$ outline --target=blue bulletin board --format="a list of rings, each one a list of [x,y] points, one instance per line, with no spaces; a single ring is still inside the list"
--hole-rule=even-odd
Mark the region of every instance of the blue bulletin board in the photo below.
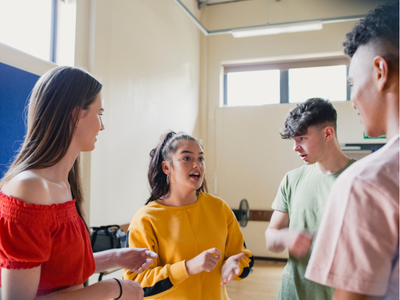
[[[11,161],[12,157],[14,157],[22,143],[26,132],[26,124],[25,108],[28,102],[30,93],[39,77],[39,76],[5,64],[0,63],[0,178],[5,173]]]

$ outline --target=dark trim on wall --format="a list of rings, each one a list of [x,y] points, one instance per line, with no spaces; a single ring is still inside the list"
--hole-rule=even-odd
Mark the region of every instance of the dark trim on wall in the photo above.
[[[264,221],[269,222],[274,211],[272,210],[250,210],[249,219],[249,221]]]
[[[285,258],[281,258],[267,257],[263,257],[255,256],[254,259],[256,260],[269,261],[274,262],[278,262],[287,263],[287,259]]]

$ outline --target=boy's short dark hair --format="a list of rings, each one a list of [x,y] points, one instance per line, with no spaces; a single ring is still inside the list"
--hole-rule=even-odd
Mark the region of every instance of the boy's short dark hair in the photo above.
[[[332,126],[336,134],[337,113],[335,109],[331,103],[327,100],[320,98],[310,98],[303,103],[299,104],[289,112],[288,116],[285,118],[284,129],[280,132],[282,139],[288,139],[306,134],[309,126],[315,126],[319,127]]]
[[[398,52],[394,53],[397,58],[397,62],[393,60],[393,63],[398,65],[399,33],[399,1],[382,5],[370,11],[366,17],[358,22],[348,34],[346,34],[346,40],[343,44],[345,54],[352,57],[360,46],[370,43],[375,46],[383,46],[387,49],[392,52]]]

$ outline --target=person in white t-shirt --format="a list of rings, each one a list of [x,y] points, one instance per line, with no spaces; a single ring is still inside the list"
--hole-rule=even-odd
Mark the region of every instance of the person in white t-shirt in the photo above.
[[[360,116],[366,133],[370,137],[386,136],[389,142],[379,150],[355,163],[340,175],[332,188],[305,276],[309,280],[335,288],[334,300],[383,299],[399,299],[399,2],[381,6],[373,10],[346,35],[345,53],[352,58],[349,71],[349,80],[352,87],[351,96],[352,104]]]

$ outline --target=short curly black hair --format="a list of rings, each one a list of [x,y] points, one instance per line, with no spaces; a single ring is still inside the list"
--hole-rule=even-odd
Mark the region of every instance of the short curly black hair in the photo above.
[[[352,31],[346,34],[346,40],[343,44],[345,53],[351,58],[360,46],[365,45],[371,42],[377,45],[385,44],[386,46],[391,47],[395,50],[397,49],[397,64],[398,62],[399,36],[399,1],[382,5],[370,11],[366,17],[358,22],[353,28]]]
[[[336,132],[337,117],[337,113],[331,102],[327,100],[320,98],[311,98],[298,105],[290,111],[287,117],[285,118],[284,129],[280,131],[281,139],[290,139],[294,137],[303,135],[307,133],[309,126],[315,126],[319,127],[328,126],[332,126]]]

